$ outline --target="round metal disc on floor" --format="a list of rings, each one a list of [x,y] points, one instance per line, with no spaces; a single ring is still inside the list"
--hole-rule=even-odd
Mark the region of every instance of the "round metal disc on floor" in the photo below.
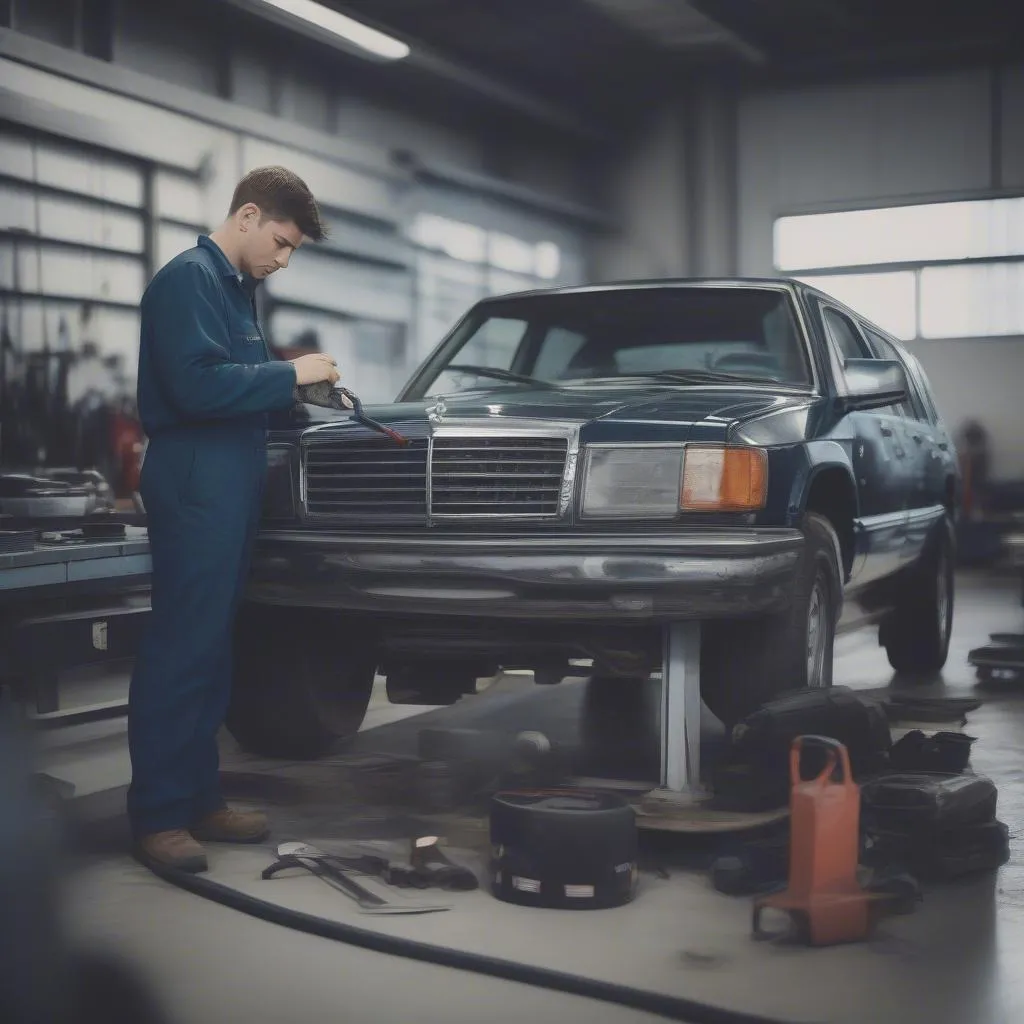
[[[710,799],[702,799],[658,791],[634,802],[637,827],[642,830],[701,835],[736,833],[764,828],[785,821],[790,813],[788,806],[765,811],[749,812],[715,809]]]

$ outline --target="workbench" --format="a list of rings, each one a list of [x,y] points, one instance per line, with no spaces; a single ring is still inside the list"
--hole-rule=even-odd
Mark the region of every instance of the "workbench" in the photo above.
[[[112,540],[67,540],[59,542],[37,542],[31,551],[0,553],[0,600],[14,599],[20,602],[35,599],[52,588],[60,588],[65,595],[69,586],[92,590],[109,580],[119,585],[133,580],[149,582],[150,560],[147,530],[136,527],[128,527],[124,538]]]
[[[0,553],[0,687],[9,690],[39,726],[75,724],[123,716],[128,706],[123,700],[65,710],[60,707],[58,680],[62,670],[132,659],[148,620],[151,563],[146,529],[127,527],[123,537],[115,539],[87,539],[66,533],[54,540],[37,539],[30,550]]]

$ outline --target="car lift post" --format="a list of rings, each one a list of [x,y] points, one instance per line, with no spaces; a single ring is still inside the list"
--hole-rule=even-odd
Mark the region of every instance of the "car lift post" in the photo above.
[[[700,621],[669,623],[664,627],[662,668],[661,719],[661,788],[674,793],[695,795],[700,783],[700,739],[701,717],[700,668],[701,650],[701,626]]]

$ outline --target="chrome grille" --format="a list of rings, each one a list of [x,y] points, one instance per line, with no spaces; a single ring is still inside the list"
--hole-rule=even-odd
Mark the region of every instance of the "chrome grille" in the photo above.
[[[310,440],[304,447],[305,508],[308,515],[361,521],[383,519],[424,521],[426,517],[426,480],[428,443],[425,438],[412,439],[408,447],[398,447],[388,438],[367,437],[350,439]]]
[[[434,438],[431,460],[431,486],[430,513],[435,517],[495,516],[500,517],[557,517],[569,442],[563,437],[528,437],[495,435],[483,437],[438,436]]]

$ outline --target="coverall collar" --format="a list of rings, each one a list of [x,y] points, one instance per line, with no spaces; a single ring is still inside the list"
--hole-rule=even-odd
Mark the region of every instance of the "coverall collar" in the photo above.
[[[198,246],[205,249],[210,252],[218,267],[222,275],[232,277],[236,279],[240,278],[241,272],[234,267],[222,250],[208,235],[203,234],[199,236],[197,242]]]
[[[261,282],[249,275],[241,272],[235,268],[228,259],[221,248],[207,235],[199,235],[197,244],[202,248],[210,252],[222,276],[230,277],[238,281],[246,295],[253,298]]]

